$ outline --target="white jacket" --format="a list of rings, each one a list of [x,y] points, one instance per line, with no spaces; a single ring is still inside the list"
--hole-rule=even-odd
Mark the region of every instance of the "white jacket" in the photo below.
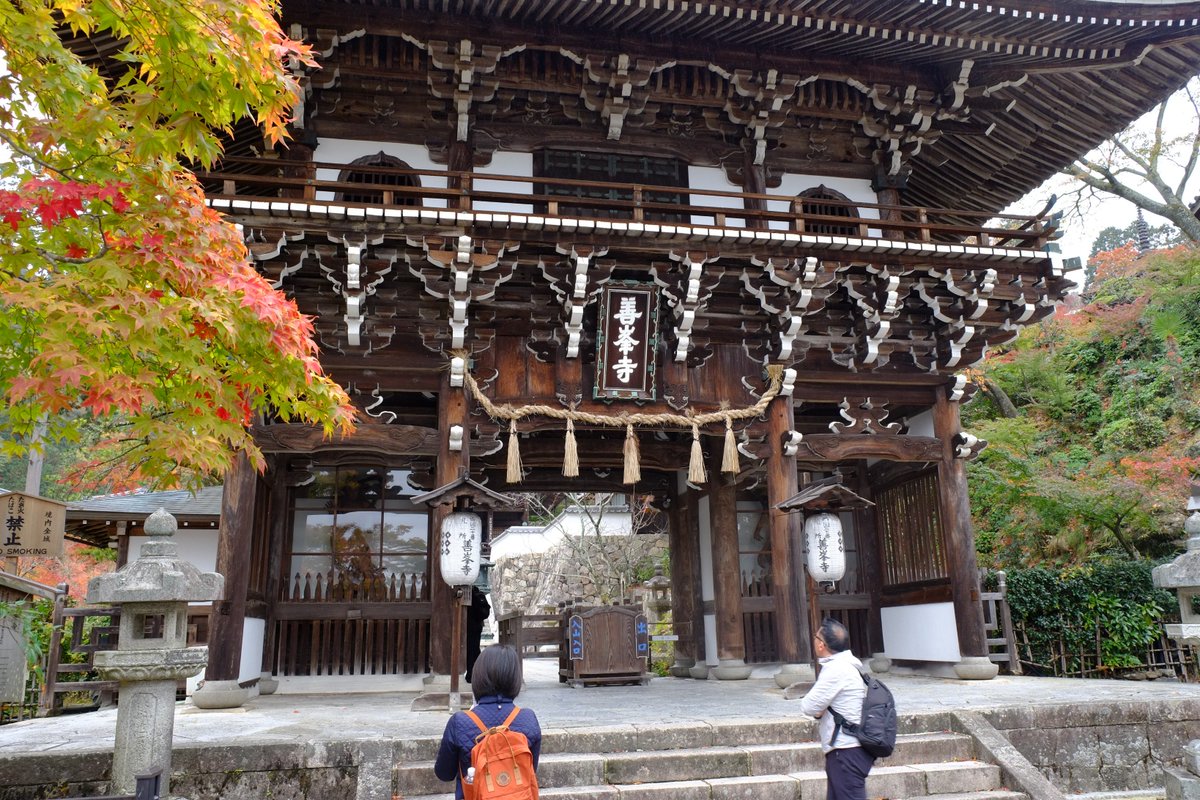
[[[849,722],[857,724],[861,721],[862,706],[865,695],[865,685],[862,679],[862,664],[849,649],[819,660],[822,666],[818,679],[812,688],[801,700],[801,711],[806,715],[815,717],[819,715],[819,737],[824,751],[861,746],[854,736],[844,731],[839,732],[837,742],[831,743],[836,723],[832,714],[826,712],[831,706]]]

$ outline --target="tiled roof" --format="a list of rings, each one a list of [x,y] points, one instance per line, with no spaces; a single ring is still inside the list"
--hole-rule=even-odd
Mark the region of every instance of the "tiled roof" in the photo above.
[[[204,487],[194,494],[185,490],[132,493],[99,497],[69,502],[67,512],[68,520],[84,519],[89,515],[102,514],[112,518],[143,518],[161,508],[176,516],[199,517],[209,516],[217,518],[220,514],[223,486]]]

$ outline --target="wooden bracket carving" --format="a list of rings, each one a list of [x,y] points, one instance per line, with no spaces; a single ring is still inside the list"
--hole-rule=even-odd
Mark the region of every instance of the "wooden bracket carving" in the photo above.
[[[429,266],[418,262],[409,253],[405,256],[411,273],[421,280],[428,295],[448,302],[449,349],[461,349],[467,345],[468,310],[471,302],[491,299],[499,286],[512,278],[517,260],[501,261],[506,254],[519,248],[519,242],[475,240],[465,234],[457,237],[409,237],[408,244],[412,247],[420,247]],[[440,351],[445,349],[444,345],[436,348]]]
[[[840,414],[847,422],[830,422],[829,427],[832,432],[839,435],[863,434],[870,435],[897,435],[903,432],[903,425],[899,423],[883,423],[889,414],[886,403],[875,403],[868,397],[852,401],[846,397],[839,404]]]
[[[616,261],[599,259],[608,252],[608,247],[596,247],[566,243],[561,243],[556,246],[556,252],[567,256],[567,260],[550,263],[544,259],[539,260],[540,270],[563,307],[563,322],[566,334],[565,355],[569,358],[578,358],[583,334],[583,317],[588,306],[594,304],[604,284],[609,282]]]
[[[627,53],[614,56],[592,55],[578,55],[568,50],[562,50],[563,55],[582,65],[589,84],[581,87],[580,97],[585,107],[596,115],[607,128],[607,140],[619,140],[626,124],[642,123],[643,114],[647,111],[648,85],[654,74],[675,65],[674,60],[658,64],[648,59],[632,59]]]
[[[655,263],[651,269],[653,280],[663,289],[663,293],[675,321],[672,338],[675,344],[674,362],[689,363],[689,351],[697,346],[693,339],[699,313],[703,311],[724,273],[723,269],[707,267],[719,258],[700,251],[672,252],[669,257],[676,263],[664,268]]]

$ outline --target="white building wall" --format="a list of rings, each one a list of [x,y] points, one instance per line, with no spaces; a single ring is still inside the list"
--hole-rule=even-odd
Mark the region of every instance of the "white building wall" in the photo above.
[[[807,190],[822,186],[844,195],[852,202],[866,204],[878,204],[878,196],[871,187],[871,180],[825,176],[786,173],[782,176],[780,186],[768,190],[771,195],[783,195],[790,199],[768,201],[768,210],[775,212],[789,212],[791,208],[791,198]],[[864,218],[879,219],[878,208],[859,208],[859,215]],[[771,221],[769,228],[779,230],[785,230],[791,227],[786,221]],[[872,229],[869,235],[878,236],[880,231]]]
[[[692,205],[744,210],[745,205],[741,197],[727,197],[705,194],[706,191],[727,192],[741,192],[744,188],[731,182],[723,169],[715,167],[688,166],[688,186],[690,190],[690,201]],[[698,225],[716,225],[716,220],[714,216],[692,214],[690,223]],[[744,218],[727,217],[724,224],[728,227],[746,227]]]
[[[434,163],[429,157],[427,149],[422,145],[388,142],[378,142],[328,138],[321,140],[314,153],[314,161],[347,165],[360,158],[375,155],[381,152],[405,162],[411,169],[445,172],[446,166]],[[448,184],[445,177],[422,175],[420,179],[421,187],[445,189]],[[327,168],[316,170],[316,179],[334,181],[338,179],[340,170]],[[439,198],[425,198],[423,205],[430,207],[447,208],[446,200]],[[317,200],[334,201],[334,192],[317,192]]]
[[[192,564],[203,572],[216,572],[218,533],[217,528],[197,529],[179,528],[172,538],[178,550],[179,557]],[[129,535],[129,544],[128,561],[131,562],[140,557],[143,544],[156,537],[140,535]]]

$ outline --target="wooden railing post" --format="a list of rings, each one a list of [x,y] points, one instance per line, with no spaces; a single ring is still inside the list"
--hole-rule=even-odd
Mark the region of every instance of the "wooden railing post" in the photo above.
[[[918,221],[921,226],[919,233],[919,237],[921,242],[930,242],[932,238],[930,230],[928,226],[929,222],[927,209],[922,207],[917,209],[918,213]]]
[[[69,592],[68,584],[60,584],[58,588],[62,590],[55,596],[52,614],[52,629],[46,656],[45,670],[42,690],[39,701],[38,716],[43,717],[48,715],[54,707],[55,694],[54,687],[60,666],[63,617],[63,611]]]
[[[633,188],[633,201],[634,205],[633,212],[633,219],[636,221],[644,221],[644,210],[642,206],[643,200],[643,186],[635,184]]]
[[[473,178],[472,173],[467,172],[462,174],[460,179],[459,194],[459,210],[466,211],[472,210],[472,200],[471,195],[473,188]]]

